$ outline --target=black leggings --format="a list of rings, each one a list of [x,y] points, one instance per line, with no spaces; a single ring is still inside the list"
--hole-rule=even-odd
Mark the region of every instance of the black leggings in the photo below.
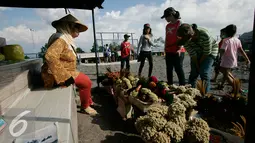
[[[185,77],[183,69],[183,64],[184,54],[179,56],[179,54],[177,53],[166,53],[165,59],[166,61],[166,67],[168,84],[172,85],[173,83],[173,69],[175,69],[177,75],[179,80],[179,85],[185,85]]]
[[[141,51],[139,57],[139,59],[141,63],[140,64],[139,71],[138,75],[141,75],[145,62],[146,58],[148,59],[149,63],[149,70],[148,77],[150,77],[152,73],[153,65],[153,60],[152,56],[151,51]]]

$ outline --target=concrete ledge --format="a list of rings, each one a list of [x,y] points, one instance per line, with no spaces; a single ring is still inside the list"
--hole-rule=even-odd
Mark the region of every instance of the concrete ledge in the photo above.
[[[34,78],[31,74],[33,70],[42,68],[41,67],[42,61],[42,59],[34,59],[30,60],[27,60],[12,64],[4,65],[0,66],[0,115],[4,114],[6,111],[6,109],[11,107],[21,100],[26,93],[32,88],[31,80]]]
[[[78,136],[77,113],[77,109],[76,107],[74,91],[72,86],[63,89],[59,88],[51,90],[37,89],[32,91],[21,100],[18,104],[13,107],[15,109],[32,109],[34,112],[34,121],[32,121],[34,124],[34,130],[38,130],[43,128],[55,122],[59,123],[58,133],[59,138],[59,142],[64,143],[78,143]],[[3,140],[3,136],[0,136],[0,142],[4,141]],[[8,129],[7,129],[3,131],[8,131]],[[8,116],[8,111],[7,114]],[[4,117],[7,118],[9,117]]]

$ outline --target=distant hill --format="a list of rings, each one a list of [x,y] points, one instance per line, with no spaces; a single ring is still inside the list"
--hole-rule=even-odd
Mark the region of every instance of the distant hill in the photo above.
[[[247,43],[252,43],[253,31],[251,31],[249,32],[243,33],[239,38],[242,42]]]

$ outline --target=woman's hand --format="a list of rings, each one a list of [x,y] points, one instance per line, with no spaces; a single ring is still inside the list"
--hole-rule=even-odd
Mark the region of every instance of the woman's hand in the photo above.
[[[72,78],[74,77],[71,77],[65,81],[64,86],[68,87],[70,85],[75,83],[74,79]]]
[[[177,53],[180,58],[181,55],[181,50],[178,50]]]
[[[150,40],[150,36],[148,35],[143,36],[146,38],[144,39]]]

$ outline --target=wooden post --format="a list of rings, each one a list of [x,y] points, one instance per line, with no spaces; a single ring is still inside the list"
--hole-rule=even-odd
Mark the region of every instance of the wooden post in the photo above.
[[[97,79],[99,77],[99,73],[98,66],[99,60],[98,55],[97,52],[98,54],[97,50],[98,52],[97,48],[98,50],[97,45],[98,47],[96,37],[95,22],[94,13],[94,9],[92,9],[92,17],[93,27],[94,41],[95,50],[96,64],[96,71]],[[97,87],[100,87],[99,82],[97,82]]]
[[[253,122],[255,121],[255,111],[254,113],[255,105],[255,90],[253,89],[255,85],[255,62],[255,42],[255,9],[254,11],[254,16],[253,29],[253,33],[252,50],[252,54],[250,70],[249,86],[248,95],[248,109],[246,126],[245,143],[255,143],[254,131],[255,125]]]

